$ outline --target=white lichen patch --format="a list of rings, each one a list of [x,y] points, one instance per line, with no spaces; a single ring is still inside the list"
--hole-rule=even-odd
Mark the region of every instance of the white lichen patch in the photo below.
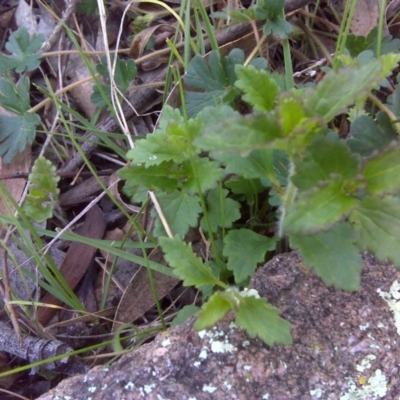
[[[133,382],[128,382],[124,387],[125,390],[131,390],[135,388],[135,386]]]
[[[92,386],[88,388],[88,390],[90,393],[94,393],[97,389],[96,386]]]
[[[163,340],[161,344],[163,347],[167,347],[170,346],[171,342],[170,338],[165,339],[164,342]]]
[[[341,396],[339,400],[363,400],[365,399],[376,400],[380,398],[384,398],[386,395],[388,387],[388,383],[386,377],[379,368],[377,369],[374,375],[369,378],[366,384],[361,387],[357,387],[357,386],[351,377],[347,379],[349,386],[349,391]]]
[[[215,327],[210,330],[203,330],[198,332],[199,337],[205,341],[208,339],[209,348],[207,345],[203,345],[203,346],[199,355],[199,359],[206,359],[208,354],[208,350],[214,353],[232,353],[238,350],[234,345],[229,342],[229,335],[233,332],[234,328],[232,326],[228,332],[224,332],[223,330],[219,330]]]
[[[202,339],[204,339],[204,338],[206,335],[207,331],[206,330],[202,330],[198,332],[198,336]]]
[[[214,393],[217,389],[217,387],[210,385],[205,384],[202,389],[204,393],[205,392],[210,393],[210,394]]]
[[[227,381],[224,381],[223,383],[224,387],[228,390],[231,390],[232,389],[232,385]]]
[[[370,369],[371,367],[371,361],[372,361],[376,359],[376,356],[372,354],[368,354],[361,362],[361,363],[356,366],[357,371],[362,372],[363,372],[367,369]]]
[[[324,393],[322,389],[321,388],[317,388],[313,390],[310,390],[310,394],[313,399],[315,398],[316,399],[320,399]]]
[[[257,290],[253,289],[250,289],[246,288],[240,292],[240,295],[243,297],[251,297],[260,298],[260,296]]]
[[[156,385],[157,384],[153,383],[149,385],[145,385],[143,388],[143,389],[146,394],[150,394],[156,386]]]
[[[207,357],[207,348],[205,347],[203,347],[199,355],[199,358],[202,359],[206,359]]]
[[[214,353],[232,353],[238,349],[235,346],[228,342],[224,342],[220,341],[216,340],[218,341],[212,341],[211,344],[211,351]]]
[[[389,293],[385,292],[380,289],[376,289],[378,293],[389,306],[393,314],[397,331],[400,336],[400,284],[396,279],[391,285]]]
[[[253,367],[250,365],[246,365],[243,367],[245,371],[251,371]]]
[[[268,394],[264,394],[262,398],[264,400],[268,400],[269,398],[269,394],[267,393]]]
[[[197,368],[200,367],[201,363],[200,361],[196,361],[192,364]]]
[[[361,331],[365,331],[369,326],[370,325],[368,321],[365,325],[360,325],[359,327]]]

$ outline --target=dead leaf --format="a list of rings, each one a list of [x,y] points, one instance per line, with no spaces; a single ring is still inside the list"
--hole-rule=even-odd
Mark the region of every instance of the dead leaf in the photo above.
[[[141,267],[132,278],[123,295],[117,310],[112,330],[114,333],[120,324],[133,322],[142,316],[152,308],[153,308],[156,303],[150,284],[148,272],[145,267]],[[171,277],[155,271],[152,272],[158,298],[160,300],[168,294],[180,281],[179,279]]]
[[[67,251],[66,256],[60,268],[60,271],[72,290],[74,290],[93,261],[94,256],[97,250],[93,247],[82,243],[73,242]],[[101,210],[96,205],[87,212],[84,224],[76,232],[83,236],[101,240],[105,232],[106,224]],[[41,325],[46,326],[58,310],[55,308],[42,307],[38,309],[37,318]],[[62,305],[61,301],[49,293],[46,293],[42,300],[43,303],[57,305]]]
[[[0,156],[0,176],[11,176],[26,175],[30,172],[31,164],[31,148],[27,147],[23,152],[17,154],[10,164],[4,164],[2,159]],[[7,179],[3,180],[3,184],[15,201],[19,202],[24,191],[27,180],[24,178],[16,178],[14,179]],[[8,208],[5,203],[6,199],[4,198],[0,198],[0,213],[4,215],[9,215]],[[0,236],[3,236],[5,231],[4,227],[0,225]],[[0,107],[0,114],[10,115],[1,108]],[[9,204],[8,206],[15,212],[14,208]]]
[[[367,36],[372,29],[377,26],[379,15],[379,4],[377,0],[357,0],[356,8],[351,26],[351,30],[353,34],[363,36]]]
[[[91,196],[92,196],[98,192],[102,189],[98,180],[101,180],[105,186],[108,186],[109,176],[102,176],[97,178],[95,177],[91,177],[78,185],[74,186],[69,190],[60,195],[59,200],[60,206],[65,207],[79,204],[83,202],[92,200]]]

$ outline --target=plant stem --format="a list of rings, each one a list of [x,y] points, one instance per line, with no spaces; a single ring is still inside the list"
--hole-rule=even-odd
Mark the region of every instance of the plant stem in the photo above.
[[[283,225],[285,217],[286,216],[288,207],[293,203],[297,194],[297,188],[293,183],[291,179],[294,174],[295,168],[292,159],[290,162],[288,182],[283,199],[282,205],[280,211],[281,213],[278,225],[278,235],[280,238],[283,237]]]

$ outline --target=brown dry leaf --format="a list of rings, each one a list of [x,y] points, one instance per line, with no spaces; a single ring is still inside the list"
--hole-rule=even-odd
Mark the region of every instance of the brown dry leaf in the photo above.
[[[357,2],[353,20],[352,22],[351,29],[352,33],[356,35],[367,36],[370,31],[377,25],[379,16],[379,2],[376,0],[357,0]]]
[[[16,8],[18,5],[18,0],[11,0],[9,1],[0,3],[0,38],[1,42],[5,41],[5,40],[4,36],[8,29],[12,26],[12,22]]]
[[[154,37],[154,49],[158,50],[166,46],[166,38],[171,38],[174,34],[176,29],[175,25],[159,24],[145,29],[136,34],[135,35],[131,43],[129,53],[129,57],[135,59],[141,58],[142,56],[151,52],[147,48],[149,42],[152,37]],[[141,64],[141,68],[146,71],[154,70],[162,64],[167,62],[169,58],[168,54],[154,60],[148,61]],[[179,36],[178,42],[182,41],[182,36]]]
[[[126,289],[118,306],[112,330],[114,332],[117,330],[120,324],[133,322],[142,316],[156,304],[150,283],[147,269],[145,267],[141,267],[132,278],[131,281]],[[171,277],[155,271],[152,272],[158,298],[160,300],[168,294],[180,281],[179,279]]]
[[[98,304],[101,300],[105,291],[104,285],[107,278],[107,275],[111,273],[110,268],[113,264],[112,279],[108,288],[107,287],[106,307],[111,307],[119,302],[125,290],[129,284],[133,276],[141,266],[119,256],[115,261],[115,256],[107,252],[100,250],[107,263],[103,266],[104,272],[98,275],[95,284],[95,290]],[[138,241],[136,233],[129,220],[122,229],[118,228],[106,232],[104,240],[121,241],[128,240],[134,242]],[[142,248],[127,248],[126,251],[134,255],[142,256]]]
[[[13,161],[9,164],[4,164],[2,159],[0,156],[0,176],[17,176],[21,174],[24,175],[30,174],[29,173],[31,165],[31,148],[27,147],[23,152],[19,153],[14,157]],[[28,181],[24,178],[16,178],[14,179],[4,179],[3,183],[5,187],[9,192],[16,202],[19,202],[24,191],[25,186]],[[5,203],[6,199],[0,197],[0,214],[5,215],[9,215],[8,209]],[[0,226],[0,236],[4,236],[3,235],[5,231],[3,226]],[[0,113],[2,111],[0,108]]]
[[[0,387],[6,388],[6,389],[10,388],[13,384],[21,375],[21,373],[13,373],[15,374],[8,375],[0,378]],[[8,354],[2,351],[0,353],[0,373],[6,372],[12,369],[12,368],[9,364],[9,358]]]
[[[60,268],[60,272],[68,283],[72,290],[74,290],[87,270],[93,262],[94,256],[97,250],[93,247],[82,243],[74,242],[70,245],[64,260]],[[83,236],[95,239],[101,239],[105,233],[106,224],[102,212],[96,204],[86,214],[84,224],[76,232]],[[48,308],[42,307],[38,309],[37,318],[41,325],[46,326],[57,311],[57,308]],[[63,303],[48,292],[42,299],[43,303],[56,305],[60,305]]]
[[[61,207],[66,207],[79,204],[83,202],[92,200],[92,196],[98,192],[102,190],[102,188],[100,185],[99,180],[102,181],[105,186],[108,186],[109,178],[108,176],[101,176],[97,178],[93,176],[89,178],[60,195],[59,199],[59,203]]]
[[[135,214],[139,212],[140,211],[140,207],[129,204],[125,202],[124,201],[121,196],[120,192],[120,188],[118,184],[121,180],[116,172],[112,173],[109,179],[110,194],[130,213],[132,213],[131,212]],[[123,239],[119,239],[117,240],[121,240]]]

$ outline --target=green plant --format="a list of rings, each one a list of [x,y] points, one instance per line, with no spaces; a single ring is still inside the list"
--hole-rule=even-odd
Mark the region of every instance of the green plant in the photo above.
[[[237,323],[269,344],[290,342],[289,324],[278,316],[278,311],[255,293],[229,286],[232,280],[240,287],[246,287],[257,266],[264,261],[266,253],[275,250],[277,240],[284,235],[288,236],[291,247],[299,249],[305,263],[328,285],[347,290],[356,290],[360,283],[360,275],[363,265],[360,251],[369,250],[381,261],[389,259],[400,268],[399,234],[400,200],[395,196],[399,190],[400,149],[395,131],[387,132],[387,114],[382,114],[377,125],[370,117],[362,116],[354,122],[351,138],[343,139],[329,128],[329,123],[352,104],[366,98],[392,70],[400,60],[400,56],[389,54],[362,65],[353,65],[329,72],[316,87],[293,89],[285,92],[281,77],[262,69],[236,64],[229,76],[235,87],[228,90],[235,95],[228,104],[202,108],[195,117],[185,120],[178,111],[165,107],[158,129],[144,139],[136,142],[136,147],[127,154],[131,164],[120,171],[120,177],[126,180],[125,191],[133,202],[143,202],[149,189],[155,192],[167,223],[157,217],[154,233],[158,237],[166,259],[186,285],[193,285],[202,290],[206,300],[198,316],[196,327],[202,329],[213,324],[231,309],[235,314]],[[256,227],[239,220],[244,207],[261,201],[265,193],[270,204],[279,205],[279,213],[267,204],[267,209],[274,215],[277,235],[269,236],[255,232]],[[201,227],[210,243],[210,254],[203,262],[183,240],[190,227]],[[253,113],[243,116],[235,110],[240,92],[244,101],[253,107]],[[192,81],[204,79],[205,68],[193,68],[189,65]],[[209,71],[222,71],[220,59],[215,55],[209,59]],[[260,219],[262,207],[252,216]],[[200,65],[198,57],[192,60],[194,66]],[[287,173],[277,166],[287,165]],[[360,123],[367,127],[361,132]],[[380,148],[373,144],[380,141]]]
[[[36,114],[30,112],[30,100],[29,96],[30,86],[30,80],[28,76],[20,75],[16,83],[12,75],[12,71],[18,74],[35,70],[40,64],[39,57],[41,56],[35,53],[41,48],[44,41],[44,35],[35,35],[30,38],[26,28],[20,28],[12,34],[6,44],[6,48],[12,54],[8,55],[0,54],[0,100],[0,104],[5,110],[9,111],[10,115],[0,115],[0,156],[3,156],[4,163],[9,164],[16,154],[24,150],[27,146],[32,144],[36,135],[36,127],[40,122],[40,117]]]
[[[28,217],[38,222],[43,222],[52,217],[54,210],[58,203],[59,190],[57,185],[60,178],[56,173],[56,168],[51,163],[51,162],[43,157],[39,157],[35,162],[32,168],[32,172],[29,176],[29,180],[30,184],[29,191],[23,206],[24,211]]]
[[[132,80],[136,77],[137,71],[136,64],[132,58],[127,61],[121,60],[118,56],[115,61],[114,82],[120,94],[125,94],[127,91]],[[96,67],[98,73],[105,79],[107,83],[99,85],[95,85],[91,99],[94,104],[100,108],[112,103],[111,98],[111,91],[110,74],[107,65],[107,57],[103,56],[100,63]]]

